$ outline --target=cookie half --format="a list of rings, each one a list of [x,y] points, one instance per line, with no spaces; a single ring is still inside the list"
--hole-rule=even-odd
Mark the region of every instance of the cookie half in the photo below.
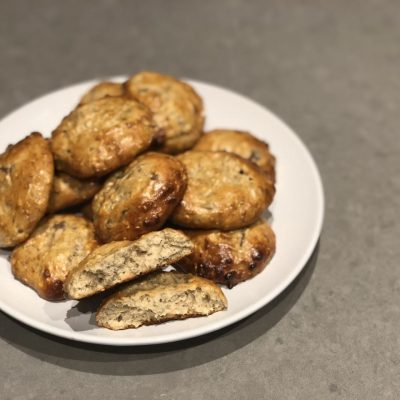
[[[166,321],[183,319],[208,315],[226,309],[227,301],[221,289],[212,282],[196,276],[174,272],[158,272],[147,277],[139,282],[134,282],[106,299],[97,312],[96,319],[98,325],[109,329],[116,330],[131,328],[137,328],[143,325],[159,324]]]
[[[191,253],[193,247],[192,243],[182,232],[167,228],[161,231],[148,233],[134,242],[128,241],[111,242],[98,248],[82,261],[78,267],[70,272],[64,286],[66,292],[70,298],[79,299],[98,293],[124,282],[135,279],[142,275],[147,274],[177,261],[183,257]]]

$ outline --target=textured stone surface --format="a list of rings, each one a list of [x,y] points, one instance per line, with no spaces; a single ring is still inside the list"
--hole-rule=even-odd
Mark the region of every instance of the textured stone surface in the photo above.
[[[400,3],[395,1],[313,1],[309,0],[273,1],[129,1],[103,0],[94,2],[70,1],[2,1],[0,7],[0,116],[40,95],[65,85],[95,77],[128,73],[145,68],[212,82],[246,94],[275,111],[296,130],[312,152],[321,170],[327,198],[325,223],[318,254],[293,286],[270,305],[248,319],[223,332],[189,342],[158,347],[117,349],[74,344],[36,332],[0,313],[0,399],[100,399],[109,397],[123,399],[325,399],[397,399],[400,391],[400,271],[398,267],[400,227],[396,221],[400,208],[400,136],[399,121]]]

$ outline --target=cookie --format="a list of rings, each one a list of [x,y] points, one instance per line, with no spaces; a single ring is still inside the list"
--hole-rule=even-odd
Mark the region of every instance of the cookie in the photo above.
[[[62,172],[55,174],[50,197],[47,212],[52,213],[77,205],[81,204],[91,199],[101,188],[101,184],[95,180],[80,180]]]
[[[248,132],[242,131],[222,129],[217,129],[209,132],[202,136],[196,144],[193,149],[199,151],[223,151],[236,154],[258,165],[268,178],[275,182],[275,157],[270,151],[268,144],[258,139]]]
[[[147,149],[151,144],[155,130],[150,112],[146,107],[134,100],[120,97],[106,97],[80,106],[71,112],[61,123],[52,134],[51,146],[58,169],[78,178],[87,178],[103,176],[132,161],[136,155]]]
[[[178,261],[181,258],[191,253],[193,246],[191,242],[182,232],[167,228],[161,231],[148,233],[135,241],[117,241],[106,244],[98,248],[79,264],[77,268],[70,272],[64,286],[66,292],[70,298],[79,299],[98,293],[124,282],[132,280]]]
[[[176,265],[184,271],[195,274],[221,284],[224,284],[231,288],[237,284],[253,277],[261,272],[272,258],[275,252],[275,235],[271,228],[266,221],[260,220],[254,224],[246,228],[227,232],[223,232],[215,230],[207,231],[195,230],[183,232],[193,241],[194,249],[192,253],[177,262]]]
[[[127,95],[137,99],[150,108],[154,115],[154,120],[160,131],[164,133],[164,143],[157,148],[158,151],[174,154],[190,149],[196,142],[202,134],[204,123],[204,116],[202,100],[192,87],[188,84],[168,76],[152,72],[142,72],[131,77],[125,84],[125,90]]]
[[[192,275],[173,272],[158,272],[147,277],[139,282],[133,282],[123,289],[115,293],[105,300],[96,313],[96,321],[99,326],[114,330],[118,330],[156,324],[171,320],[176,320],[209,315],[227,308],[227,301],[221,289],[212,282]]]
[[[144,233],[160,229],[177,204],[181,201],[187,182],[186,172],[183,165],[172,156],[160,153],[150,152],[138,157],[125,169],[117,172],[107,180],[100,192],[94,198],[92,204],[94,222],[97,234],[102,242],[108,242],[118,240],[134,240]]]
[[[171,221],[178,226],[197,229],[209,229],[232,230],[247,226],[255,222],[272,201],[275,191],[274,185],[267,179],[257,166],[246,160],[233,154],[224,152],[189,151],[176,157],[185,165],[188,176],[188,185],[182,200],[175,209],[171,216]]]
[[[33,133],[16,144],[8,147],[5,153],[0,155],[0,247],[12,247],[26,240],[37,224],[44,215],[47,209],[54,173],[53,157],[48,143],[40,133]]]
[[[124,95],[124,89],[122,84],[113,82],[104,81],[97,84],[93,87],[86,93],[82,97],[80,101],[80,105],[89,103],[93,101],[101,99],[107,97],[118,97]]]
[[[12,272],[16,278],[32,288],[43,298],[49,300],[60,300],[64,298],[63,285],[69,271],[76,267],[80,262],[98,246],[96,240],[92,223],[81,217],[73,215],[55,215],[42,223],[25,243],[14,249],[11,256]]]

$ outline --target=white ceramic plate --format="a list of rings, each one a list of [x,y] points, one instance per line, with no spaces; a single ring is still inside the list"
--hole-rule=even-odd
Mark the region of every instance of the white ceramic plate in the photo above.
[[[35,292],[14,279],[7,259],[8,253],[0,250],[0,309],[25,324],[54,335],[78,341],[111,345],[139,345],[163,343],[181,340],[197,336],[223,328],[255,312],[273,299],[289,285],[299,273],[312,253],[321,231],[324,207],[322,183],[316,166],[308,150],[292,130],[268,110],[249,99],[225,89],[196,81],[189,81],[204,99],[207,129],[222,127],[248,130],[269,143],[277,159],[277,193],[270,210],[270,221],[277,237],[277,251],[272,261],[262,273],[252,279],[224,292],[228,300],[228,309],[210,316],[170,322],[157,326],[152,326],[115,332],[96,327],[93,322],[93,313],[76,309],[76,301],[69,301],[53,303],[42,300]],[[96,82],[92,81],[65,88],[44,96],[18,109],[0,122],[0,152],[4,151],[8,143],[15,143],[34,130],[49,136],[61,119],[73,109],[81,95]],[[124,77],[116,77],[115,81],[121,81]]]

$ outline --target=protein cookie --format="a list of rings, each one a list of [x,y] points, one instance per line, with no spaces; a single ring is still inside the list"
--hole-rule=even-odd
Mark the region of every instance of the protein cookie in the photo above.
[[[223,152],[189,151],[176,157],[183,163],[188,175],[188,185],[181,203],[175,209],[170,220],[177,225],[184,227],[198,229],[213,229],[230,230],[245,227],[255,222],[272,201],[275,191],[274,185],[264,175],[259,169],[250,162],[234,154]]]
[[[69,271],[76,267],[80,262],[98,246],[96,241],[92,223],[81,217],[73,215],[55,215],[40,225],[26,242],[15,249],[12,253],[11,259],[12,271],[16,278],[31,287],[43,298],[49,300],[59,300],[64,298],[63,285]]]
[[[164,143],[156,150],[160,151],[175,154],[191,148],[202,134],[204,123],[203,103],[200,97],[190,85],[166,75],[162,75],[154,72],[142,72],[131,77],[125,84],[125,88],[127,95],[134,97],[150,108],[154,115],[154,120],[157,125],[164,134]]]
[[[101,184],[95,180],[81,180],[64,173],[57,173],[54,177],[52,188],[47,211],[49,213],[54,213],[60,210],[84,203],[92,198],[101,188]]]
[[[48,142],[38,133],[33,133],[16,144],[9,147],[6,152],[0,155],[0,247],[9,247],[14,246],[26,240],[45,213],[47,208],[54,174],[54,166],[53,159]]]
[[[93,215],[96,232],[102,242],[108,242],[116,240],[134,240],[144,233],[160,229],[175,207],[181,200],[187,184],[187,178],[184,166],[175,158],[166,154],[150,152],[140,156],[123,170],[117,172],[107,180],[104,186],[94,198],[92,204]]]
[[[138,154],[148,148],[152,141],[155,130],[151,113],[147,108],[135,100],[118,97],[106,97],[80,106],[71,112],[54,131],[52,135],[51,147],[56,161],[57,168],[79,178],[87,178],[101,176],[129,163]]]
[[[212,130],[201,137],[192,150],[205,151],[223,151],[233,153],[254,163],[259,166],[269,179],[275,182],[275,157],[270,151],[268,144],[258,139],[248,132],[242,131],[222,129],[215,130]]]
[[[183,257],[191,253],[193,246],[192,242],[180,231],[167,228],[160,231],[147,233],[135,241],[117,241],[105,244],[99,247],[80,263],[78,267],[70,272],[64,286],[66,292],[70,298],[79,299],[96,294],[124,282],[132,280],[176,262]]]
[[[179,268],[186,272],[192,273],[225,285],[231,288],[237,284],[253,277],[262,271],[274,255],[275,251],[275,237],[274,233],[266,221],[261,220],[246,228],[227,232],[223,232],[214,230],[210,231],[183,231],[192,241],[194,245],[194,249],[192,253],[175,263]]]
[[[116,330],[131,328],[137,328],[143,325],[159,324],[171,320],[179,320],[193,317],[206,316],[227,308],[227,300],[220,288],[212,282],[196,276],[174,272],[158,272],[147,277],[139,282],[134,282],[107,298],[100,307],[96,314],[96,320],[98,325],[109,329]]]
[[[123,96],[124,92],[123,84],[112,82],[105,81],[97,84],[93,87],[85,94],[82,97],[80,101],[80,105],[89,103],[93,101],[101,99],[107,97],[114,97]]]

